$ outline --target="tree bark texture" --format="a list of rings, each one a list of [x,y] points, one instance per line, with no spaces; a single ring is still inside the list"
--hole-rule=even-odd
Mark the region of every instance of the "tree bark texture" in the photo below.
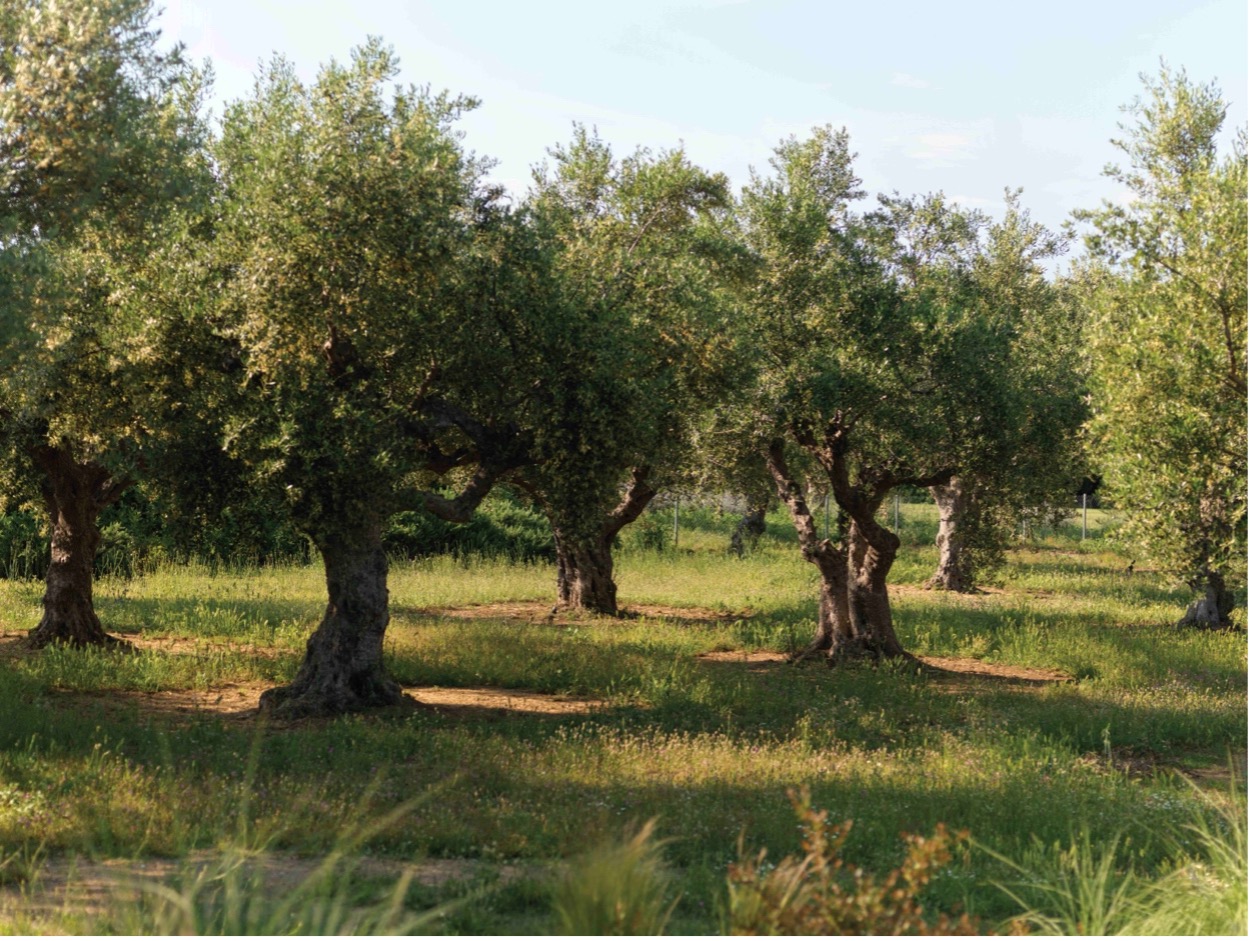
[[[929,488],[939,510],[939,529],[936,541],[939,552],[939,562],[934,575],[926,581],[924,588],[967,593],[976,592],[972,570],[962,533],[962,524],[972,506],[974,495],[965,488],[960,478],[953,476],[948,483],[936,485]]]
[[[849,604],[855,648],[851,653],[881,657],[902,657],[907,656],[895,633],[887,589],[887,577],[901,543],[895,533],[874,522],[872,511],[867,518],[853,518],[850,535],[849,568]]]
[[[1192,627],[1204,629],[1227,629],[1232,626],[1231,613],[1234,607],[1234,596],[1227,586],[1221,573],[1209,571],[1199,586],[1204,588],[1205,595],[1188,606],[1184,617],[1177,622],[1177,627]]]
[[[832,424],[823,443],[806,431],[796,431],[797,442],[817,458],[827,475],[835,500],[847,522],[846,549],[840,553],[846,564],[841,583],[831,564],[822,567],[822,542],[817,540],[816,528],[798,483],[787,473],[782,439],[773,441],[766,452],[767,465],[775,479],[781,499],[790,507],[805,558],[820,565],[824,592],[831,596],[822,602],[819,629],[813,648],[825,644],[827,610],[830,614],[832,639],[830,657],[909,657],[895,634],[887,588],[887,577],[899,549],[900,538],[875,520],[875,514],[892,488],[906,482],[925,487],[947,482],[952,472],[943,470],[926,479],[902,478],[886,471],[853,486],[846,456],[846,430]],[[846,625],[842,623],[841,600],[846,598]]]
[[[93,564],[100,541],[98,519],[101,511],[120,497],[131,481],[116,478],[105,468],[92,462],[78,463],[67,448],[42,445],[29,452],[42,472],[41,490],[51,527],[51,560],[46,579],[42,619],[28,636],[27,643],[36,650],[57,643],[76,647],[125,645],[122,641],[106,633],[94,609],[93,594]]]
[[[613,575],[613,562],[610,538],[606,540],[603,533],[581,538],[564,534],[554,528],[557,559],[557,580],[558,602],[561,606],[610,615],[617,615],[617,590]]]
[[[617,588],[613,576],[612,544],[623,528],[638,519],[657,493],[649,481],[649,468],[641,467],[633,469],[631,480],[620,502],[594,532],[586,533],[579,525],[565,525],[553,519],[553,528],[557,557],[557,581],[558,605],[613,616],[618,615]]]
[[[849,603],[849,558],[846,538],[836,541],[819,538],[816,524],[802,488],[787,466],[781,442],[774,442],[766,452],[767,466],[775,482],[779,497],[788,508],[799,539],[803,558],[816,566],[819,573],[819,604],[818,623],[812,642],[792,658],[798,660],[820,655],[837,658],[857,652],[859,648],[853,625]]]
[[[260,710],[285,718],[334,715],[400,704],[405,698],[400,686],[387,675],[383,662],[383,638],[389,621],[386,556],[383,549],[381,520],[373,519],[318,540],[326,575],[328,602],[323,618],[307,644],[306,655],[292,684],[268,690],[261,696]]]

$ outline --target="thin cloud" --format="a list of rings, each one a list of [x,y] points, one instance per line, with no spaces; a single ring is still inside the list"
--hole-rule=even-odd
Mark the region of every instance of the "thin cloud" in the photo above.
[[[989,211],[997,209],[1003,205],[1003,199],[998,200],[979,196],[959,194],[949,197],[949,201],[969,209],[989,210]]]
[[[930,87],[930,83],[925,80],[907,73],[897,72],[893,74],[890,84],[893,86],[917,89],[925,89]]]
[[[983,143],[975,136],[952,132],[936,132],[917,135],[914,139],[911,147],[907,152],[908,156],[918,160],[952,162],[973,159]]]

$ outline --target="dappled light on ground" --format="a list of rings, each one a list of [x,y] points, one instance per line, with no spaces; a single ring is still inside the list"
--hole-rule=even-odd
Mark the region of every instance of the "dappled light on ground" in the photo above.
[[[508,601],[464,606],[414,609],[410,613],[425,617],[465,620],[509,620],[535,624],[551,624],[563,626],[591,621],[611,622],[616,618],[587,611],[554,605],[548,601]],[[749,613],[735,613],[719,612],[700,607],[679,607],[657,604],[630,604],[621,608],[618,619],[655,618],[697,624],[724,623],[748,617]]]

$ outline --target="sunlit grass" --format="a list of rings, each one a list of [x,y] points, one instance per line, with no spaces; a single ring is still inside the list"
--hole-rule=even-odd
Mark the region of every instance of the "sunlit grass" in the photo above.
[[[438,800],[405,811],[368,840],[367,852],[399,860],[444,856],[482,861],[567,859],[654,817],[682,895],[671,930],[715,931],[714,900],[740,835],[780,857],[796,848],[795,820],[785,789],[806,784],[833,819],[854,819],[847,857],[869,868],[898,865],[900,832],[968,827],[980,844],[1016,860],[1039,844],[1069,846],[1079,832],[1112,851],[1115,870],[1165,871],[1198,849],[1200,838],[1179,823],[1220,818],[1177,773],[1242,760],[1247,734],[1246,635],[1175,630],[1187,593],[1147,572],[1126,573],[1127,561],[1101,541],[1049,537],[1010,551],[1010,565],[981,595],[957,596],[919,590],[936,562],[926,507],[902,507],[917,532],[893,569],[893,611],[904,646],[923,656],[967,658],[1060,671],[1072,682],[1025,686],[977,678],[949,681],[909,667],[706,663],[697,654],[729,650],[788,652],[809,639],[816,619],[816,579],[778,516],[754,553],[738,560],[725,549],[733,517],[690,512],[676,553],[627,546],[618,554],[619,599],[634,617],[548,619],[472,607],[516,602],[542,613],[555,591],[552,566],[446,559],[393,564],[386,656],[392,674],[409,686],[520,688],[604,701],[591,715],[520,715],[485,709],[445,713],[421,710],[270,729],[253,720],[154,712],[144,697],[287,681],[325,604],[321,567],[234,568],[170,567],[97,584],[98,607],[109,629],[141,645],[137,654],[57,649],[0,663],[0,859],[13,855],[175,856],[218,845],[236,824],[246,797],[248,823],[277,850],[320,854],[363,812],[379,817],[426,789],[439,788]],[[1012,905],[991,883],[1010,874],[991,857],[958,859],[928,892],[992,918],[1012,915]],[[518,889],[449,922],[449,930],[507,932],[511,925],[547,926],[533,914],[544,892]],[[42,585],[0,581],[0,630],[17,631],[34,625]],[[668,616],[640,614],[648,606],[665,606]]]

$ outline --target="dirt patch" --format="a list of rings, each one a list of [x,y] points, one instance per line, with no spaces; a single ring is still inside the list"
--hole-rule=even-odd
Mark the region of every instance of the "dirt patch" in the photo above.
[[[1007,664],[989,663],[972,658],[918,657],[919,661],[928,668],[928,674],[944,683],[954,681],[959,682],[974,679],[993,679],[1027,685],[1040,685],[1072,681],[1072,677],[1058,671]],[[745,664],[759,668],[771,665],[785,664],[789,662],[789,655],[783,653],[768,651],[714,651],[696,655],[700,662]]]
[[[113,904],[136,900],[156,885],[178,886],[206,870],[211,873],[230,861],[215,851],[196,851],[181,859],[120,859],[93,861],[79,857],[42,859],[30,880],[0,885],[0,916],[20,916],[55,932],[58,916],[99,917]],[[350,873],[353,879],[391,884],[408,872],[413,883],[436,888],[455,883],[468,883],[493,874],[502,884],[537,875],[552,867],[547,864],[493,864],[467,859],[428,859],[411,862],[364,857],[338,871]],[[250,857],[257,878],[269,896],[282,899],[315,876],[325,860],[282,853],[264,853]]]
[[[225,719],[247,720],[257,716],[261,693],[275,685],[271,682],[259,681],[198,690],[75,692],[56,693],[57,697],[79,702],[92,711],[118,712],[134,710],[142,716],[151,716],[177,722],[210,715]],[[417,707],[429,708],[440,713],[473,713],[547,715],[587,714],[608,706],[605,700],[564,696],[533,691],[489,688],[405,687]]]
[[[749,663],[753,664],[772,663],[785,663],[789,659],[787,654],[768,651],[713,651],[696,655],[697,659],[704,662],[731,663]]]
[[[26,646],[25,641],[28,635],[27,631],[11,632],[0,632],[0,659],[21,659],[33,652]]]
[[[227,719],[248,719],[256,714],[261,693],[276,684],[266,681],[258,681],[250,683],[232,684],[203,690],[193,689],[151,691],[117,690],[94,692],[57,692],[57,696],[81,701],[92,709],[109,713],[136,711],[142,716],[158,716],[164,719],[177,721],[212,715]]]
[[[430,705],[441,708],[487,710],[509,713],[544,715],[586,714],[606,707],[608,703],[602,700],[566,697],[532,691],[483,688],[468,688],[412,687],[405,690],[421,704]]]
[[[1148,778],[1159,775],[1181,775],[1219,802],[1238,791],[1243,791],[1247,780],[1247,764],[1248,754],[1246,749],[1233,751],[1228,762],[1204,762],[1179,754],[1167,755],[1157,753],[1149,749],[1132,748],[1117,746],[1103,752],[1087,752],[1079,760],[1090,767],[1105,770],[1113,770],[1133,778]]]
[[[501,620],[564,626],[592,621],[607,622],[615,619],[607,616],[558,606],[546,601],[515,601],[477,604],[467,606],[409,609],[417,616],[463,620]],[[633,604],[620,610],[619,617],[624,619],[647,618],[660,618],[688,623],[709,625],[732,622],[750,617],[750,612],[729,613],[698,607],[678,607],[649,604]]]
[[[1069,682],[1074,678],[1064,673],[1044,668],[1034,668],[1009,664],[991,663],[971,658],[919,657],[920,661],[930,668],[959,677],[992,677],[1032,685],[1038,685]]]

